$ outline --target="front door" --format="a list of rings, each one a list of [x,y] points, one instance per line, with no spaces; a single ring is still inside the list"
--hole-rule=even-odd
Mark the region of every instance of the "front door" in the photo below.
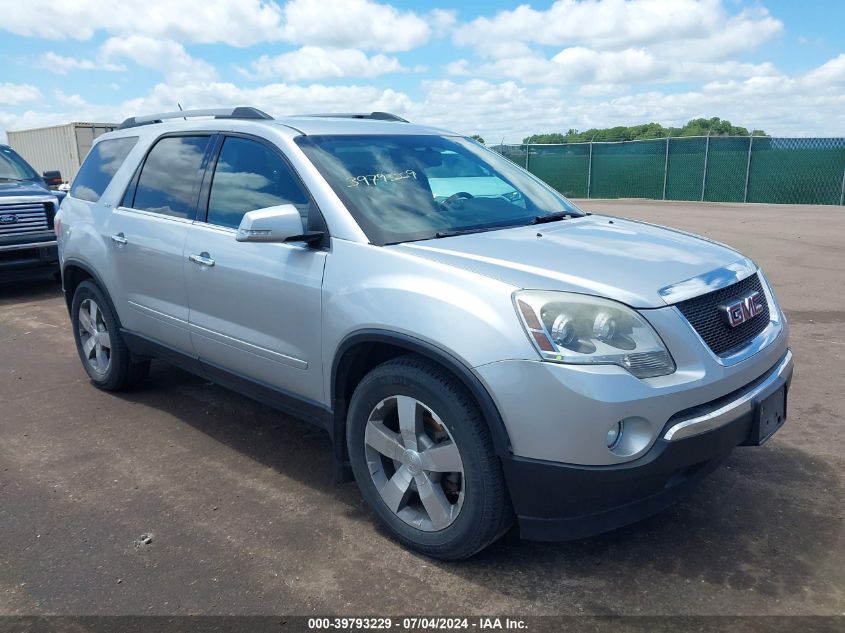
[[[309,212],[318,213],[304,187],[278,149],[255,139],[238,136],[225,136],[209,186],[205,222],[200,217],[190,229],[185,250],[185,274],[190,309],[189,318],[193,347],[203,363],[261,384],[318,403],[323,401],[321,357],[321,290],[326,251],[295,244],[242,243],[235,240],[236,229],[246,211],[284,204],[294,204],[303,216],[303,226],[307,225]]]

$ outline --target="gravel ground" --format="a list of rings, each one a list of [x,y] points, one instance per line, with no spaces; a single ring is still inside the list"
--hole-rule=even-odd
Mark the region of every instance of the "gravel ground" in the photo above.
[[[471,614],[842,614],[845,610],[845,568],[842,410],[845,402],[845,208],[668,203],[648,201],[582,201],[585,209],[676,226],[731,244],[755,259],[768,273],[790,320],[796,364],[788,424],[764,448],[740,449],[689,498],[657,516],[606,535],[560,545],[521,542],[512,535],[469,562],[437,563],[404,550],[373,524],[354,484],[332,484],[328,436],[227,390],[163,364],[155,364],[148,384],[136,391],[115,396],[91,387],[76,355],[58,284],[49,279],[0,287],[0,614]]]

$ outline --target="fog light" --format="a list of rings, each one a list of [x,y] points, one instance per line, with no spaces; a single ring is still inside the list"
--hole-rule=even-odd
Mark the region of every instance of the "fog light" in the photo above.
[[[619,421],[616,425],[607,432],[606,442],[609,449],[613,449],[618,443],[622,434],[623,430],[623,422]]]

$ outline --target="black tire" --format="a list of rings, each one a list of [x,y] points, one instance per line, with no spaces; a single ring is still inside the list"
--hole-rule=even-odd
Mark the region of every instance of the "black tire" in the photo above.
[[[74,293],[71,308],[71,318],[74,338],[79,356],[83,366],[92,382],[98,388],[109,391],[118,391],[133,387],[144,381],[149,373],[150,360],[134,362],[120,332],[120,326],[110,300],[102,290],[92,281],[87,280],[79,284]],[[85,300],[94,300],[101,314],[102,322],[109,335],[111,347],[108,368],[103,372],[97,372],[88,360],[84,351],[80,326],[80,308]]]
[[[391,533],[405,546],[431,557],[444,560],[456,560],[468,558],[488,546],[507,531],[514,519],[507,493],[501,464],[494,451],[492,439],[483,416],[471,395],[456,378],[436,364],[416,355],[407,355],[386,362],[371,370],[359,383],[350,401],[347,423],[347,446],[353,472],[364,499]],[[458,448],[463,465],[463,502],[459,512],[450,525],[438,531],[424,531],[409,524],[392,511],[383,500],[370,473],[365,447],[365,430],[371,413],[381,401],[392,396],[410,396],[437,413]]]

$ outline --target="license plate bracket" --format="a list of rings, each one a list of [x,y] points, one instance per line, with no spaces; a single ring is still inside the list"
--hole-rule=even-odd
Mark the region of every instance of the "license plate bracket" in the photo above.
[[[762,445],[786,422],[787,400],[787,389],[785,384],[755,403],[754,420],[747,444],[752,445]]]

